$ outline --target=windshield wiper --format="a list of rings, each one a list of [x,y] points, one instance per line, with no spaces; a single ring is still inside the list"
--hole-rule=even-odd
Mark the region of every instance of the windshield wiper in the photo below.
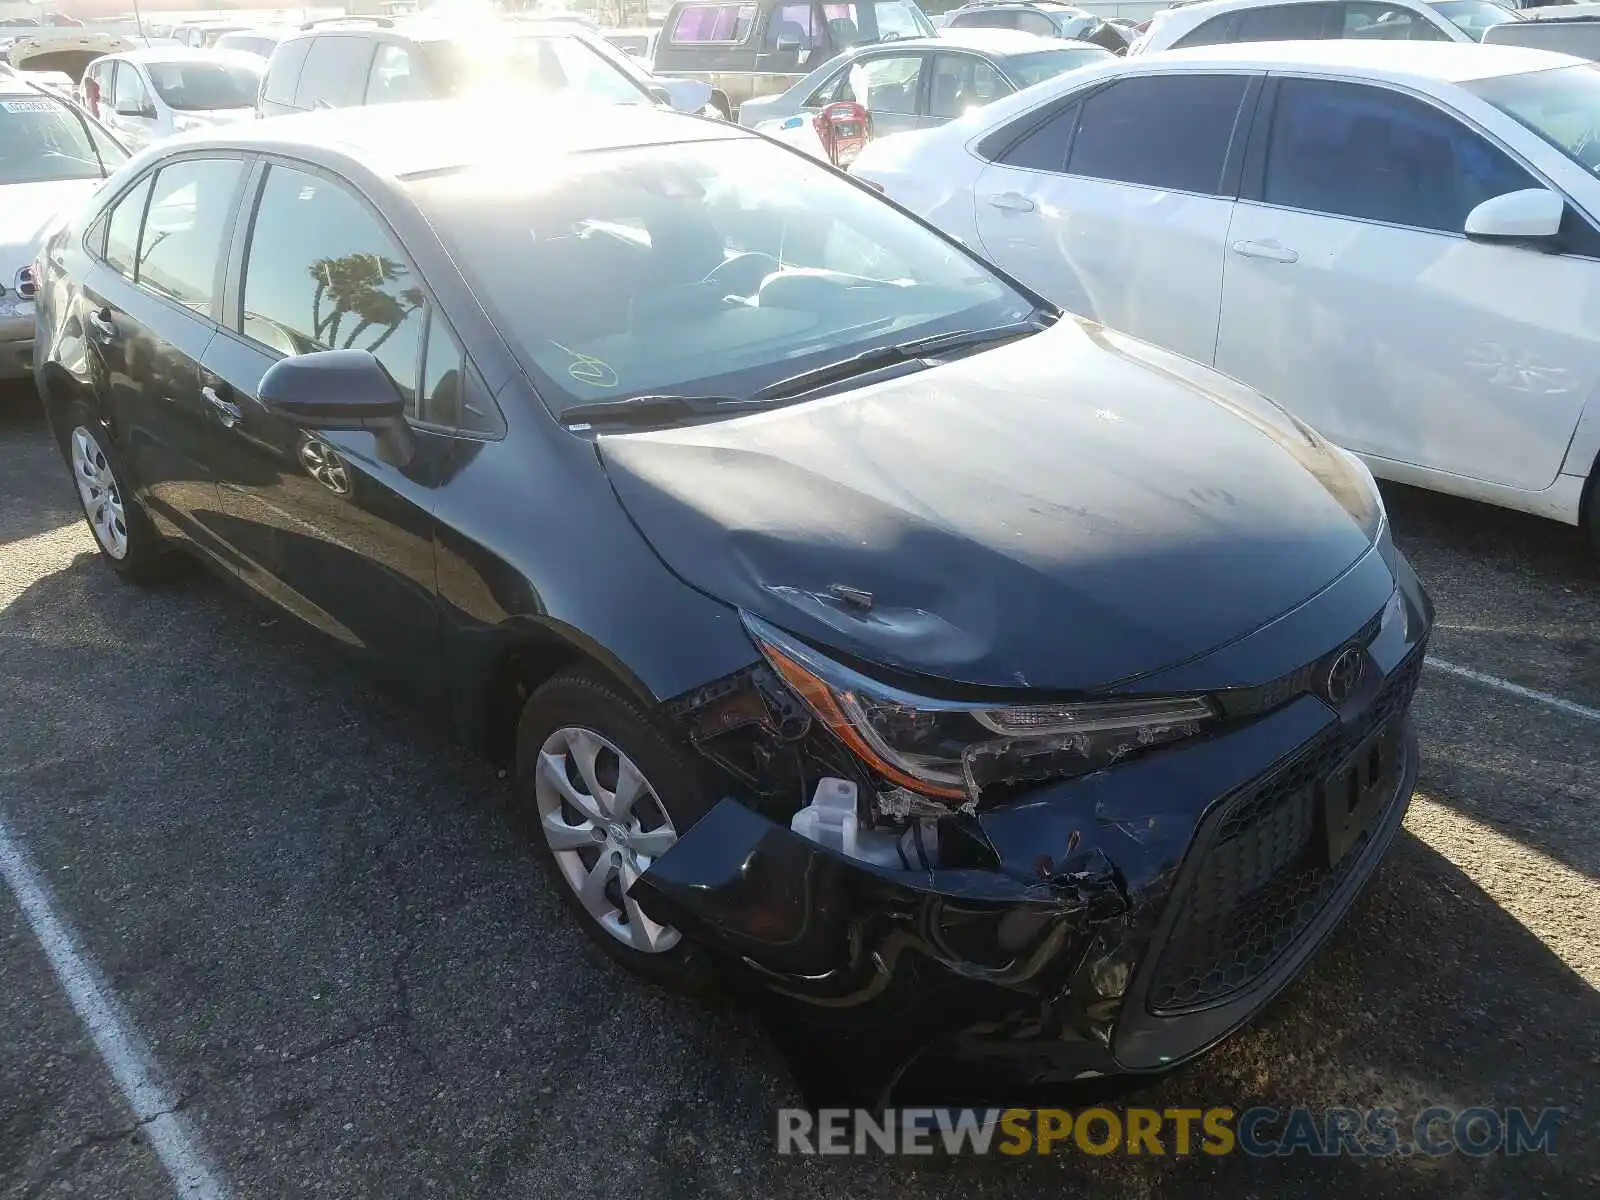
[[[751,398],[766,401],[789,398],[897,364],[929,358],[957,350],[1014,339],[1041,331],[1048,324],[1035,315],[1024,321],[984,328],[955,330],[879,347],[785,378],[758,390]]]
[[[578,404],[564,409],[557,419],[566,426],[597,424],[648,425],[700,416],[716,416],[768,407],[763,401],[725,396],[706,396],[686,394],[641,394],[617,399]]]

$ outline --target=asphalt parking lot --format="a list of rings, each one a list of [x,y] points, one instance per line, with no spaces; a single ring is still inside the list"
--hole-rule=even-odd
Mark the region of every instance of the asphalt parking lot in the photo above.
[[[1351,1160],[1135,1159],[1064,1154],[1037,1160],[804,1160],[773,1155],[774,1109],[795,1099],[783,1062],[751,1017],[670,998],[624,977],[571,928],[510,813],[503,783],[402,698],[380,691],[295,629],[202,575],[149,591],[123,586],[101,565],[31,396],[13,387],[0,393],[0,837],[7,832],[164,1075],[170,1108],[223,1195],[242,1197],[873,1197],[1192,1196],[1595,1196],[1600,1187],[1600,563],[1575,530],[1401,488],[1387,490],[1397,536],[1438,603],[1439,628],[1417,706],[1425,760],[1407,827],[1343,930],[1260,1021],[1198,1064],[1126,1101],[1166,1106],[1521,1106],[1567,1110],[1554,1157]],[[140,1122],[52,968],[35,920],[0,886],[0,1197],[170,1198],[176,1190],[148,1132],[178,1127],[147,1110]],[[1522,695],[1464,670],[1567,702]]]

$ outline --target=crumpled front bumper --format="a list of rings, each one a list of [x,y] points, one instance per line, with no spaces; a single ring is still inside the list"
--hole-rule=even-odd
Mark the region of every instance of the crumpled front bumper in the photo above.
[[[1339,711],[1310,692],[1223,734],[1142,757],[1083,778],[1039,788],[1021,801],[975,815],[966,834],[992,855],[992,866],[897,870],[838,854],[726,798],[638,880],[632,892],[653,918],[674,924],[732,969],[728,976],[755,995],[770,1030],[785,1045],[812,1103],[1005,1102],[1018,1088],[1065,1084],[1086,1077],[1163,1071],[1205,1050],[1246,1022],[1294,977],[1346,912],[1400,826],[1415,780],[1418,753],[1407,710],[1418,681],[1432,611],[1408,567],[1403,569],[1398,603],[1368,643],[1369,687]],[[1398,755],[1380,805],[1353,846],[1333,864],[1316,862],[1322,783],[1381,727],[1393,730]]]

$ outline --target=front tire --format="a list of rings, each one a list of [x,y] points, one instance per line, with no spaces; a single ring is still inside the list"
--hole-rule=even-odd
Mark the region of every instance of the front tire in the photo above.
[[[153,582],[170,575],[171,557],[158,532],[128,488],[128,478],[105,424],[95,418],[85,404],[76,401],[65,410],[63,451],[74,479],[86,519],[102,558],[123,578],[135,583]]]
[[[578,670],[556,676],[532,693],[519,721],[517,744],[518,792],[535,826],[534,846],[553,874],[555,884],[585,932],[612,958],[646,979],[687,990],[699,990],[706,981],[693,946],[674,928],[653,922],[624,891],[712,806],[703,771],[673,729],[597,672]]]

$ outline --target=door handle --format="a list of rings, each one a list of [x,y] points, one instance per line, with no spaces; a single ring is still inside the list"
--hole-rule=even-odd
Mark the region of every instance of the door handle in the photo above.
[[[986,199],[992,207],[1005,211],[1024,212],[1031,212],[1036,210],[1036,203],[1026,195],[1013,191],[990,195]]]
[[[1243,240],[1232,243],[1233,253],[1246,257],[1263,259],[1283,263],[1293,263],[1298,261],[1299,256],[1296,251],[1274,243]]]
[[[201,388],[201,394],[217,413],[219,421],[226,428],[232,429],[242,417],[242,409],[218,393],[216,389],[208,385]]]
[[[104,308],[90,314],[87,319],[88,324],[101,341],[108,343],[114,340],[117,335],[117,329],[110,312],[109,308]]]

